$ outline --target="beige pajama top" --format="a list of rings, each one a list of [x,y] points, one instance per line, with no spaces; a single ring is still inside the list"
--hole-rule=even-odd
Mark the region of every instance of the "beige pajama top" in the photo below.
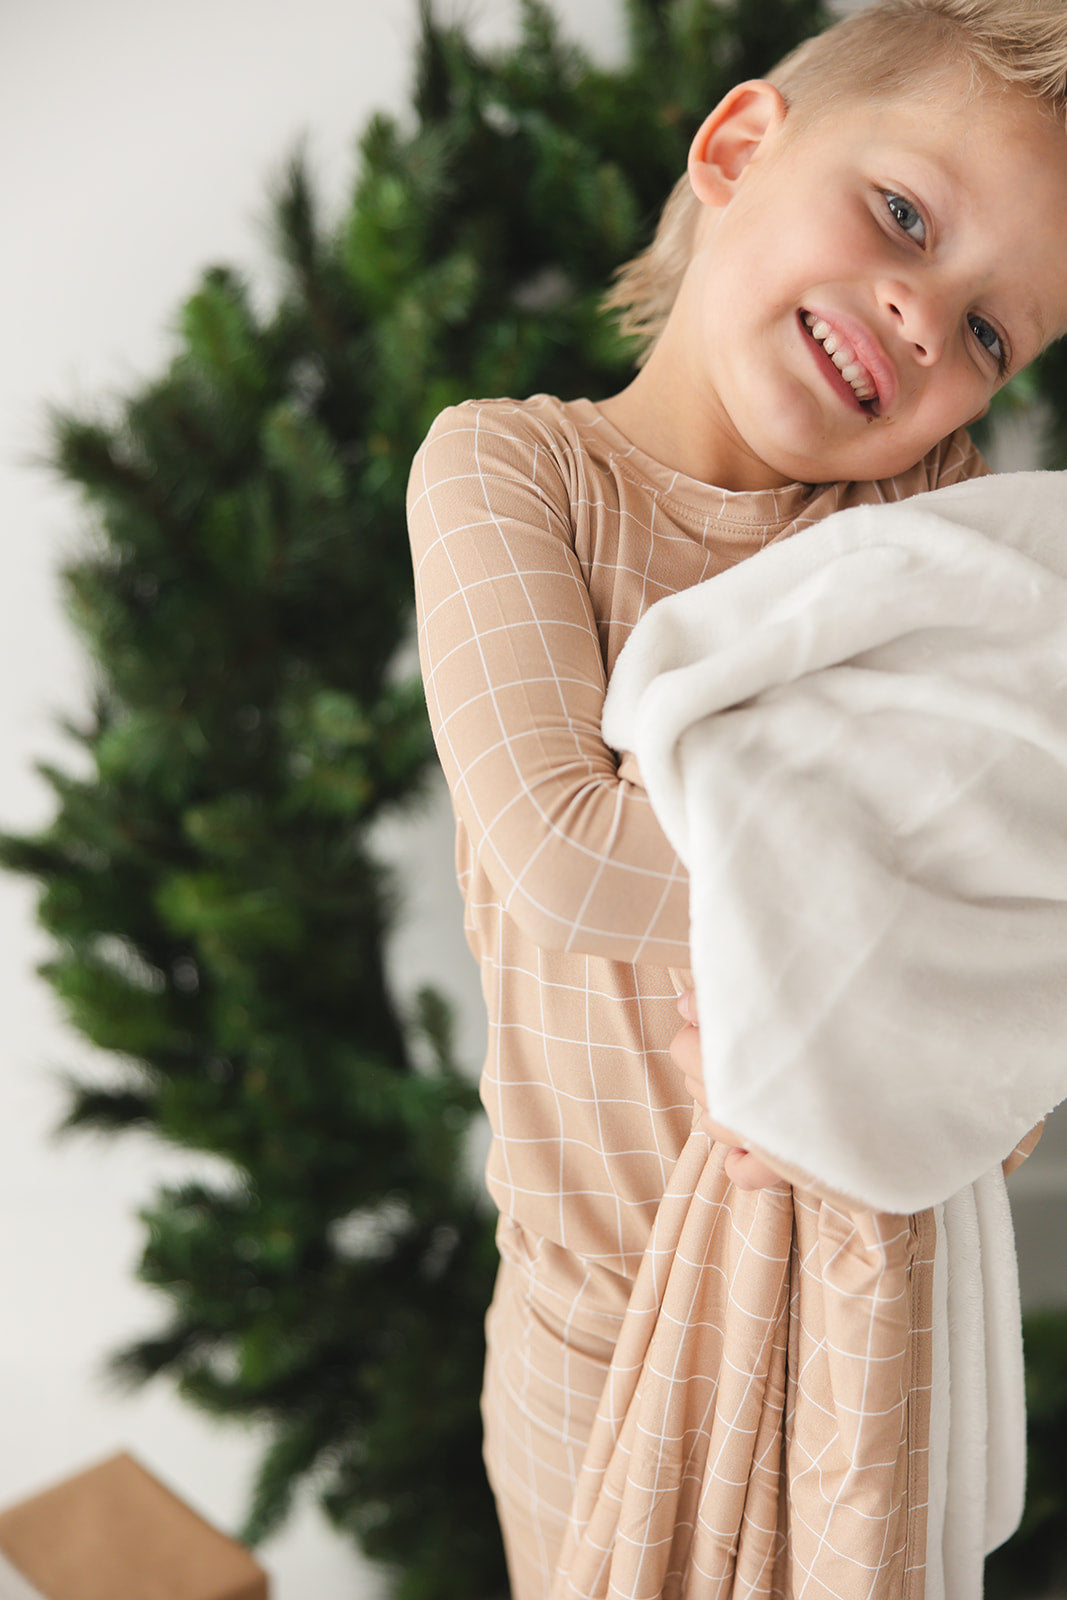
[[[490,1031],[481,1089],[492,1131],[487,1184],[507,1224],[537,1242],[541,1296],[564,1317],[617,1328],[638,1280],[662,1312],[654,1230],[674,1227],[659,1210],[674,1178],[675,1206],[711,1218],[739,1202],[720,1174],[679,1183],[679,1171],[703,1169],[709,1141],[692,1154],[693,1104],[667,1051],[679,1024],[671,969],[688,967],[688,884],[648,802],[599,735],[603,696],[616,656],[642,613],[659,598],[702,580],[847,504],[903,498],[986,470],[964,433],[954,436],[908,473],[887,481],[732,493],[686,478],[643,455],[590,403],[539,396],[527,401],[472,401],[441,414],[414,461],[408,494],[421,659],[431,724],[457,816],[457,861],[470,945],[480,965]],[[612,1375],[583,1481],[586,1506],[567,1557],[593,1565],[558,1594],[686,1593],[681,1572],[701,1543],[643,1534],[635,1546],[660,1545],[666,1565],[654,1577],[611,1574],[602,1547],[620,1545],[618,1533],[593,1532],[605,1510],[591,1508],[627,1426],[627,1378]],[[759,1213],[776,1237],[773,1300],[779,1327],[761,1359],[772,1366],[805,1341],[787,1316],[802,1294],[796,1265],[823,1248],[828,1221],[797,1226],[806,1205],[790,1206],[787,1224],[776,1192]],[[901,1327],[915,1321],[897,1269],[916,1254],[915,1229],[905,1221],[859,1220],[880,1259],[890,1236],[904,1238],[887,1293]],[[763,1579],[744,1593],[786,1593],[782,1552],[802,1535],[764,1526]],[[671,1358],[676,1372],[703,1323],[689,1308]],[[676,1506],[667,1523],[699,1522],[697,1488],[683,1517]],[[627,1372],[642,1364],[623,1335],[619,1360]],[[686,1305],[697,1281],[710,1280],[707,1259],[691,1268]],[[784,1471],[775,1452],[764,1461],[768,1483]],[[904,1561],[900,1537],[883,1529],[879,1536]],[[812,1532],[812,1551],[827,1549],[826,1527]],[[771,1489],[763,1522],[780,1517]],[[756,1237],[749,1263],[772,1251]],[[722,1545],[738,1560],[737,1530]],[[662,1506],[662,1484],[648,1492]]]

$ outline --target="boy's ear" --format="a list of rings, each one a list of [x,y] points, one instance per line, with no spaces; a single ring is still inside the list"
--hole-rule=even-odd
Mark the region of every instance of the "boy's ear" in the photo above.
[[[766,138],[776,132],[785,120],[786,104],[778,89],[765,80],[749,80],[734,87],[708,116],[697,133],[690,148],[688,169],[691,186],[700,200],[713,205],[723,205],[729,200],[746,166]]]

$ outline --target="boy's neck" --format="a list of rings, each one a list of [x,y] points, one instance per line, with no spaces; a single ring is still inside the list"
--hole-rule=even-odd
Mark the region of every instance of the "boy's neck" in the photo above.
[[[671,322],[630,385],[599,404],[600,411],[635,446],[663,466],[699,482],[731,492],[755,492],[786,487],[792,480],[786,479],[741,446],[737,449],[723,418],[707,412],[702,403],[700,386],[687,382],[688,354],[684,350],[674,351],[668,347],[678,339]]]

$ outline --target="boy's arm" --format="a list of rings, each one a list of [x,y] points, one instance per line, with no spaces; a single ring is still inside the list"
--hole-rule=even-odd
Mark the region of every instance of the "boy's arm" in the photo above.
[[[679,1010],[684,1024],[671,1042],[670,1055],[682,1073],[687,1090],[700,1110],[698,1126],[709,1138],[726,1147],[723,1166],[726,1176],[740,1189],[751,1190],[794,1184],[802,1175],[777,1168],[772,1161],[740,1142],[737,1134],[715,1121],[709,1110],[704,1082],[695,992],[690,989],[679,995]]]
[[[469,404],[439,418],[414,462],[409,491],[409,525],[415,571],[420,656],[434,736],[456,810],[505,909],[529,937],[541,947],[665,965],[688,964],[688,879],[641,789],[620,778],[615,757],[599,734],[606,676],[588,590],[572,545],[568,487],[549,448],[500,425],[499,413]]]

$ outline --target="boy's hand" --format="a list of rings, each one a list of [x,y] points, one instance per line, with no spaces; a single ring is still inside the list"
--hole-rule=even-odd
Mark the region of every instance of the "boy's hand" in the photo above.
[[[678,1007],[685,1024],[672,1042],[670,1049],[672,1058],[683,1073],[686,1087],[702,1110],[698,1125],[710,1138],[730,1146],[723,1161],[725,1174],[738,1189],[751,1190],[786,1185],[787,1181],[756,1155],[733,1143],[734,1135],[713,1120],[708,1111],[702,1069],[695,992],[688,989],[679,998]]]

